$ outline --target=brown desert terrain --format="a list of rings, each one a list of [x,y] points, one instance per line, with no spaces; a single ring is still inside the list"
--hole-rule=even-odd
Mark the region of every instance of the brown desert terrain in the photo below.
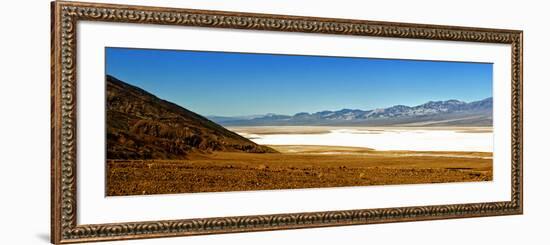
[[[258,154],[231,152],[216,152],[206,155],[196,155],[193,160],[108,160],[107,196],[154,194],[236,191],[355,186],[454,182],[492,181],[492,153],[468,152],[439,152],[375,151],[363,148],[319,146],[269,146],[282,153]],[[329,152],[335,154],[323,154]]]

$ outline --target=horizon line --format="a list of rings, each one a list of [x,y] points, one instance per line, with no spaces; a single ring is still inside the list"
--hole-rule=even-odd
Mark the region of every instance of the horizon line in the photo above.
[[[410,106],[411,105],[397,104],[390,106],[381,108],[367,109],[359,109],[343,108],[335,110],[323,110],[312,112],[307,112],[303,111],[290,114],[277,113],[271,112],[261,114],[241,115],[206,115],[206,117],[240,117],[263,116],[269,115],[286,116],[294,116],[302,113],[313,114],[321,112],[335,112],[345,110],[351,110],[370,111],[382,109],[385,109],[397,106],[404,106],[411,107],[420,106],[428,103],[435,102],[445,102],[455,100],[461,102],[468,103],[466,104],[485,100],[494,98],[492,97],[494,96],[490,96],[485,98],[476,100],[466,101],[456,99],[438,100],[430,100],[424,103]]]

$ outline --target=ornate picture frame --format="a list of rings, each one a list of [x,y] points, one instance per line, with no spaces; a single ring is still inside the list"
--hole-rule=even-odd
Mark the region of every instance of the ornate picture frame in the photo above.
[[[51,138],[51,242],[55,244],[195,235],[335,226],[459,218],[523,214],[523,110],[522,105],[523,31],[495,29],[433,25],[309,17],[169,8],[56,1],[51,3]],[[206,218],[99,224],[77,224],[77,199],[77,126],[77,60],[78,30],[77,23],[81,21],[133,23],[137,24],[170,25],[286,32],[293,32],[378,37],[506,44],[511,45],[511,141],[511,192],[510,201],[402,207],[297,213],[269,214],[232,217]]]

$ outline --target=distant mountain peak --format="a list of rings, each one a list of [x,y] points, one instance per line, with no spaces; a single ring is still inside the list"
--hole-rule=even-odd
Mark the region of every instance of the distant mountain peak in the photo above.
[[[307,112],[301,112],[297,113],[293,116],[295,117],[306,116],[310,116],[311,114]]]
[[[449,100],[445,101],[445,103],[456,104],[466,104],[466,102],[454,99]]]

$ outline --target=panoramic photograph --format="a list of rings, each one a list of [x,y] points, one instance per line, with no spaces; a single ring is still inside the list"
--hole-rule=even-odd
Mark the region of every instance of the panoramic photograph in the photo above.
[[[114,196],[315,188],[410,184],[493,181],[493,64],[487,63],[323,56],[123,48],[107,47],[105,51],[106,165],[106,196]]]

